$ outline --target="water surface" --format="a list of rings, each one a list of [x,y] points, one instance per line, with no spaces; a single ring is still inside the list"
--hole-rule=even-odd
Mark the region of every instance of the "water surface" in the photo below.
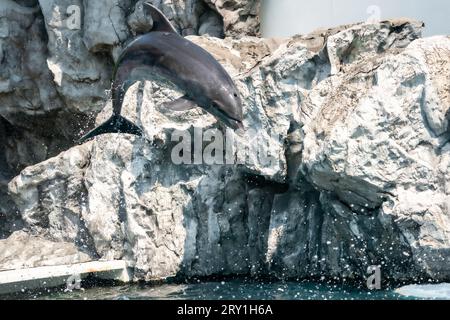
[[[229,281],[206,282],[201,281],[187,284],[164,284],[160,285],[134,284],[115,286],[97,286],[65,293],[63,289],[44,290],[40,292],[21,294],[15,298],[30,299],[97,299],[120,300],[152,300],[167,299],[182,300],[186,299],[193,300],[402,300],[408,298],[396,293],[391,289],[372,291],[362,288],[356,288],[348,285],[304,282],[262,282],[239,280],[227,280]]]

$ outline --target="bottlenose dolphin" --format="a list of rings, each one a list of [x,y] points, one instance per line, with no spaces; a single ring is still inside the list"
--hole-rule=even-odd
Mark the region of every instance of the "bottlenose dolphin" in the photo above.
[[[120,115],[124,97],[127,90],[135,81],[129,77],[134,70],[143,68],[152,75],[157,76],[169,82],[185,93],[183,97],[164,105],[167,108],[177,111],[187,110],[198,106],[215,116],[227,126],[233,129],[242,128],[243,115],[241,101],[238,91],[230,76],[215,58],[204,49],[179,35],[163,13],[149,3],[145,4],[150,13],[153,21],[152,31],[138,37],[126,46],[122,52],[116,64],[113,74],[112,92],[113,114],[110,119],[81,138],[81,142],[104,133],[127,133],[142,136],[143,130]]]

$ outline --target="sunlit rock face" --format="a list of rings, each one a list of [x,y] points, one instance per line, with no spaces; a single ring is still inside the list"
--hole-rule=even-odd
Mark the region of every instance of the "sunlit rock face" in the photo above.
[[[8,185],[27,231],[53,240],[73,243],[94,259],[127,259],[135,265],[135,278],[148,280],[179,276],[204,276],[216,274],[274,275],[280,277],[362,277],[371,265],[381,265],[386,278],[405,279],[421,276],[439,279],[448,277],[448,229],[445,182],[439,174],[445,167],[445,150],[447,130],[448,88],[446,83],[448,38],[443,37],[412,41],[420,36],[421,23],[391,20],[380,25],[357,25],[322,31],[281,41],[247,38],[222,40],[205,37],[189,38],[216,56],[236,81],[244,102],[244,133],[229,133],[211,116],[200,110],[172,113],[160,105],[182,94],[153,82],[137,83],[127,92],[123,114],[146,129],[145,139],[121,135],[106,135],[25,170]],[[174,153],[180,142],[179,133],[184,133],[190,138],[194,155],[196,134],[210,137],[200,142],[200,150],[206,151],[217,134],[233,141],[229,164],[195,163],[195,155],[189,157],[194,163],[174,164]],[[251,150],[254,145],[262,146],[270,161],[260,161],[257,153],[237,164],[240,149]],[[112,110],[107,101],[96,122],[104,121]],[[255,140],[252,129],[258,133]]]
[[[281,40],[250,37],[257,33],[256,2],[234,1],[230,8],[228,1],[154,1],[184,35],[213,54],[224,66],[235,81],[243,101],[245,131],[230,132],[212,116],[199,109],[177,112],[164,109],[163,103],[179,97],[182,93],[153,79],[133,85],[127,92],[122,114],[139,125],[146,131],[143,138],[115,134],[103,135],[88,143],[70,148],[55,138],[53,148],[37,147],[42,140],[18,135],[22,118],[9,117],[14,106],[17,115],[27,114],[20,105],[1,106],[0,131],[7,151],[0,156],[2,190],[9,200],[0,202],[2,238],[19,229],[0,244],[0,252],[16,238],[34,236],[53,249],[55,243],[67,243],[67,250],[51,258],[48,251],[12,250],[6,260],[15,255],[13,268],[30,265],[19,261],[60,261],[77,262],[101,259],[125,259],[134,266],[136,280],[157,280],[175,276],[244,275],[271,275],[283,278],[365,278],[369,266],[380,265],[385,278],[410,280],[416,278],[449,279],[450,222],[447,206],[447,157],[449,93],[449,37],[420,38],[422,23],[407,20],[345,26]],[[85,126],[103,122],[112,113],[108,90],[113,62],[123,45],[134,35],[146,32],[151,28],[141,1],[121,1],[118,8],[109,3],[78,2],[88,12],[81,30],[67,28],[66,1],[30,1],[30,8],[39,7],[37,13],[26,13],[41,21],[45,46],[43,71],[62,105],[53,132],[67,124],[64,134],[75,139]],[[29,92],[36,101],[44,101],[37,93]],[[33,162],[26,152],[40,155]],[[50,124],[39,122],[42,131]],[[46,104],[40,103],[44,116]]]
[[[17,231],[11,235],[8,239],[4,239],[0,240],[0,267],[0,271],[49,266],[67,265],[71,264],[92,261],[91,257],[73,243],[59,242],[54,242],[44,237],[32,235],[23,231]]]
[[[324,81],[314,88],[305,102],[313,112],[304,118],[304,142],[302,156],[301,172],[317,188],[330,192],[336,199],[336,217],[346,216],[351,220],[373,218],[373,222],[369,226],[379,224],[390,231],[397,229],[397,245],[388,243],[374,245],[378,252],[403,259],[405,265],[412,262],[419,268],[437,277],[448,275],[450,233],[448,179],[449,160],[447,151],[449,138],[448,117],[450,90],[450,40],[444,36],[416,40],[400,53],[390,54],[353,64],[344,72]],[[354,226],[355,237],[363,237],[369,231],[357,222]],[[383,235],[377,241],[387,238]],[[367,245],[373,241],[365,241]]]
[[[2,0],[0,4],[0,151],[0,236],[6,235],[13,230],[21,228],[16,209],[7,192],[7,183],[25,167],[41,162],[71,147],[85,130],[92,126],[96,114],[103,109],[108,94],[114,62],[121,50],[134,36],[148,32],[152,26],[151,18],[144,9],[142,0],[93,1],[83,0]],[[149,2],[160,8],[182,35],[207,35],[214,37],[256,35],[259,29],[258,13],[259,1],[235,1],[225,4],[219,1],[190,0],[186,1],[156,0]]]
[[[265,241],[261,241],[261,234],[267,233],[270,214],[270,198],[277,189],[284,190],[287,163],[284,154],[284,146],[292,115],[284,103],[266,107],[259,97],[244,103],[245,125],[249,128],[260,127],[258,134],[255,138],[250,131],[237,134],[224,128],[215,118],[199,109],[183,112],[174,112],[163,108],[161,104],[180,95],[177,91],[152,82],[133,85],[128,92],[122,114],[144,127],[146,135],[144,139],[125,135],[106,135],[86,144],[71,149],[45,162],[26,168],[19,177],[10,183],[10,189],[18,206],[27,229],[34,233],[43,234],[55,241],[74,242],[90,251],[92,257],[99,256],[104,259],[128,259],[135,265],[135,278],[149,280],[178,275],[246,274],[263,270]],[[279,70],[265,67],[265,72],[255,68],[254,57],[260,60],[271,55],[280,46],[279,42],[246,37],[240,40],[220,40],[203,37],[190,39],[210,50],[237,80],[238,87],[244,92],[261,90],[262,83],[267,83],[266,89],[274,85],[261,76],[275,77]],[[185,164],[176,164],[174,152],[180,137],[192,140],[192,155]],[[208,158],[207,149],[213,139],[224,138],[224,153],[222,158]],[[101,122],[111,114],[109,101],[96,121]],[[279,93],[280,87],[288,93],[292,86],[278,86],[271,91]],[[273,188],[264,186],[266,180],[275,181]],[[194,153],[200,147],[200,164]],[[252,147],[256,143],[264,147],[262,151]],[[265,210],[263,218],[258,201]],[[268,161],[259,161],[267,154]],[[27,199],[36,199],[33,205]],[[259,199],[264,194],[268,200]],[[205,137],[199,140],[198,135]]]

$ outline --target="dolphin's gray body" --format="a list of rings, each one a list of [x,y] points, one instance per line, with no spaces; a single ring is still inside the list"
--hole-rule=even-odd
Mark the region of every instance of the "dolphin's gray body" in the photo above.
[[[162,13],[150,4],[146,4],[153,20],[153,27],[151,32],[137,38],[126,46],[118,60],[114,71],[112,88],[113,114],[111,118],[101,125],[84,136],[80,141],[84,141],[100,134],[116,132],[142,135],[142,130],[137,126],[124,118],[120,115],[125,94],[127,90],[134,81],[130,78],[132,71],[143,67],[147,71],[172,83],[186,94],[181,98],[165,105],[165,107],[175,110],[185,110],[199,106],[216,117],[226,125],[234,129],[242,128],[242,121],[243,117],[240,96],[230,76],[211,54],[195,44],[180,36]]]

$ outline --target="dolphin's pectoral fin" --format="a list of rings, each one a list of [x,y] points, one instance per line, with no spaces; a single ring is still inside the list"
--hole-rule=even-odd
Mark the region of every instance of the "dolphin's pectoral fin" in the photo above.
[[[150,13],[151,17],[153,21],[153,26],[151,30],[152,31],[166,32],[170,32],[178,34],[176,30],[173,26],[161,11],[149,3],[144,3],[144,5]]]
[[[107,133],[126,133],[140,136],[144,135],[142,129],[137,126],[130,121],[119,115],[114,115],[105,122],[82,137],[78,142],[82,143],[96,136]]]
[[[197,105],[196,103],[185,96],[182,97],[176,100],[169,102],[163,104],[164,107],[173,111],[186,111],[194,108],[198,106]]]

